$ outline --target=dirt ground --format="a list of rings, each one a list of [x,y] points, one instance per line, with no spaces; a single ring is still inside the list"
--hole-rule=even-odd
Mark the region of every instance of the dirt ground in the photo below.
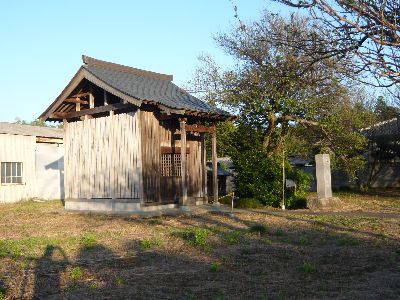
[[[349,299],[400,299],[400,198],[394,193],[371,195],[339,194],[340,199],[346,204],[345,209],[338,211],[311,211],[307,210],[287,211],[269,209],[238,211],[233,218],[223,213],[208,213],[192,216],[178,216],[147,218],[131,216],[111,216],[65,212],[60,201],[52,201],[44,203],[30,202],[0,205],[0,299],[283,299],[324,299],[328,298]]]

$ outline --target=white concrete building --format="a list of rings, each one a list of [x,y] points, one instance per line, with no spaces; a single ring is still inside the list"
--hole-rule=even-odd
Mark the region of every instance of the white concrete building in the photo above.
[[[0,122],[0,168],[1,172],[0,191],[0,203],[8,203],[35,198],[44,199],[60,199],[64,198],[63,169],[64,152],[63,147],[63,131],[59,129],[27,125]]]

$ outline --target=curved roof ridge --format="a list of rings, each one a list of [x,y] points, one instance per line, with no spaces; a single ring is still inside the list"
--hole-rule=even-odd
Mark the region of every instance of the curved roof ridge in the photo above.
[[[173,79],[173,75],[168,75],[140,69],[127,66],[110,62],[105,61],[96,59],[85,55],[82,55],[82,59],[84,64],[88,66],[98,66],[112,69],[118,71],[134,74],[135,75],[148,77],[167,81],[172,81]]]

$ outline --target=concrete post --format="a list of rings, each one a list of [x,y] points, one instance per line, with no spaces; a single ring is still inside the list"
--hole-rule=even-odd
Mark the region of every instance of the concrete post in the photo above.
[[[331,177],[330,162],[330,158],[329,154],[317,154],[315,157],[316,165],[316,169],[317,189],[318,199],[323,199],[332,198]]]

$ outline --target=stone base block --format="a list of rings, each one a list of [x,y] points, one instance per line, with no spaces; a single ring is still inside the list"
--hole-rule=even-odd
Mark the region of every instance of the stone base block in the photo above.
[[[337,197],[330,197],[328,198],[322,198],[320,199],[316,198],[312,198],[307,200],[307,207],[311,209],[332,209],[343,208],[344,205],[342,201]]]

